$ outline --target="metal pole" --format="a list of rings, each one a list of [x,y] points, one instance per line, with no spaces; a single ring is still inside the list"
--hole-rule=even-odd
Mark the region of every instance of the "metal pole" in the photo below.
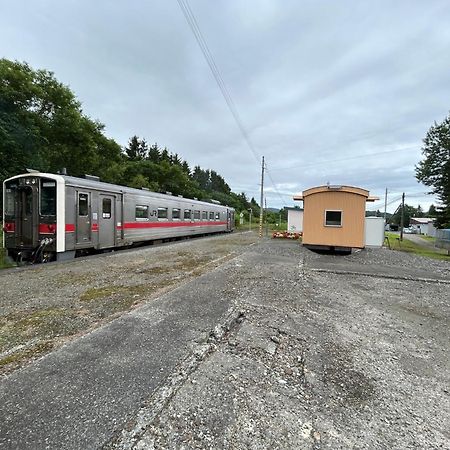
[[[400,241],[404,240],[403,239],[403,235],[404,219],[404,207],[405,193],[403,193],[402,196],[401,213],[400,230]]]
[[[264,187],[264,155],[262,158],[262,164],[261,181],[261,185],[260,206],[260,212],[259,233],[259,237],[262,238],[263,234],[263,205],[264,197],[263,199]]]
[[[252,215],[252,209],[249,209],[249,231],[251,231]]]
[[[386,225],[387,206],[387,200],[388,190],[386,187],[385,194],[385,200],[384,215],[384,219]]]

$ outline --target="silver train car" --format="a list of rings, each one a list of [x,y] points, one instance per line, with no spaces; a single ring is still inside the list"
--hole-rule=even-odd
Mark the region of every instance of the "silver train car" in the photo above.
[[[81,254],[133,245],[147,241],[164,240],[222,232],[233,232],[235,221],[235,212],[233,208],[211,203],[100,182],[98,178],[87,175],[83,178],[37,172],[31,172],[12,177],[4,181],[3,190],[3,200],[4,210],[3,221],[4,245],[9,256],[17,261],[40,262],[70,259]]]

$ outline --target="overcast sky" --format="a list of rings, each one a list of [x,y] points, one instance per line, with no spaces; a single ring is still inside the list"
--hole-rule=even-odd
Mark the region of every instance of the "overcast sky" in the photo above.
[[[390,211],[397,207],[396,199],[405,191],[407,204],[428,207],[434,198],[417,195],[430,190],[415,180],[414,167],[421,158],[422,139],[434,121],[442,121],[450,110],[450,1],[420,0],[397,1],[211,0],[189,0],[189,4],[218,67],[257,155],[252,153],[234,120],[176,0],[95,0],[0,0],[0,56],[27,62],[34,68],[43,68],[53,71],[58,80],[69,86],[81,102],[85,113],[106,125],[106,134],[124,146],[133,134],[167,147],[191,164],[215,170],[223,176],[235,192],[243,192],[259,201],[260,158],[263,154],[267,160],[266,195],[268,207],[293,206],[292,195],[310,187],[329,183],[361,186],[382,199],[376,206],[383,210],[384,189],[389,188]]]

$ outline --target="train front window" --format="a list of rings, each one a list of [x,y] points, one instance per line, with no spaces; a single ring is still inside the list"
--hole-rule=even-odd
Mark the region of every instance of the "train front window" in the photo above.
[[[17,193],[17,184],[13,183],[7,183],[5,189],[5,204],[4,208],[5,216],[15,216],[15,200]]]
[[[46,216],[56,216],[56,182],[51,180],[41,180],[40,201],[40,211],[41,215]]]

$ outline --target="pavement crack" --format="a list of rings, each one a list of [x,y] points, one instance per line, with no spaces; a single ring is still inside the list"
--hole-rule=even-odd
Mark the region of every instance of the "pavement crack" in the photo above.
[[[117,431],[112,438],[101,447],[102,450],[111,450],[115,449],[126,450],[131,450],[135,448],[147,429],[155,422],[176,394],[203,362],[214,353],[222,342],[226,341],[230,333],[236,330],[244,320],[245,314],[243,310],[233,308],[214,328],[209,334],[208,339],[203,343],[197,343],[190,354],[181,362],[170,376],[165,381],[144,403],[135,415],[135,418],[127,422],[123,428]]]

